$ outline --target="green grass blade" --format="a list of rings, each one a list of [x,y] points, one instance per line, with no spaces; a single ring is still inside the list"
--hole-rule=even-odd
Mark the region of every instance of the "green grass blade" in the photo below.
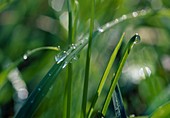
[[[103,107],[102,109],[102,113],[105,117],[110,101],[112,97],[112,94],[116,86],[121,73],[124,65],[128,56],[130,52],[130,51],[134,45],[134,44],[139,42],[140,40],[140,36],[137,34],[135,34],[130,40],[126,46],[125,51],[124,49],[124,53],[122,57],[118,68],[114,77],[113,76],[113,81],[111,85],[107,96]]]
[[[64,61],[58,64],[57,63],[55,64],[54,65],[45,76],[42,80],[32,92],[25,103],[19,111],[15,117],[16,118],[30,118],[36,110],[39,105],[41,101],[44,97],[50,88],[52,84],[56,78],[57,76],[60,72],[61,71],[64,64]]]
[[[56,47],[52,47],[50,46],[48,47],[42,47],[36,48],[26,52],[23,56],[23,57],[17,60],[8,67],[6,68],[8,69],[6,69],[0,73],[0,91],[2,86],[3,87],[7,81],[7,77],[10,72],[25,60],[29,57],[35,53],[39,51],[46,50],[48,50],[59,51],[60,49]]]
[[[113,53],[112,54],[107,66],[100,82],[96,93],[92,102],[90,109],[88,113],[88,117],[90,118],[91,115],[93,111],[98,98],[99,97],[101,93],[106,80],[109,73],[113,64],[117,54],[122,43],[125,33],[124,32],[120,39]]]
[[[72,83],[72,65],[70,62],[68,65],[68,75],[66,83],[66,94],[64,100],[67,100],[67,111],[66,118],[70,118],[71,110],[71,98],[72,100],[71,95],[72,89],[71,91],[72,85],[71,87]],[[72,45],[73,41],[72,36],[73,31],[72,33],[72,10],[70,0],[67,0],[68,14],[68,22],[69,20],[68,29],[68,44],[71,45]]]
[[[86,108],[87,102],[88,88],[89,74],[90,70],[90,66],[91,52],[92,40],[93,36],[94,24],[94,20],[95,4],[95,0],[92,0],[91,12],[90,27],[89,37],[88,46],[86,60],[85,76],[84,81],[83,95],[82,106],[82,110],[83,118],[86,118]]]
[[[119,86],[119,84],[117,84],[115,90],[112,95],[112,102],[109,103],[113,104],[114,108],[115,116],[118,117],[127,118],[127,117],[124,106],[122,97],[121,92]]]
[[[159,107],[154,111],[150,117],[151,118],[168,118],[170,115],[170,102],[167,103]]]

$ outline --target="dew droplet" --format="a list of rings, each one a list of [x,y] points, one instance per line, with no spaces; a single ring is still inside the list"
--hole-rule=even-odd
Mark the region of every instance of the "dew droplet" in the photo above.
[[[114,22],[117,23],[120,21],[117,19],[116,18]]]
[[[109,27],[110,25],[110,23],[108,23],[107,22],[106,27]]]
[[[38,91],[41,91],[41,88],[38,88]]]
[[[78,60],[79,57],[76,55],[73,57],[73,60]]]
[[[51,90],[53,89],[53,86],[52,86],[48,89]]]
[[[71,44],[71,48],[75,50],[76,49],[76,45],[75,44]]]
[[[138,13],[137,12],[133,12],[132,15],[133,17],[137,17],[138,15]]]
[[[62,68],[64,69],[67,65],[68,63],[69,62],[65,62]]]
[[[121,20],[126,20],[127,18],[127,16],[126,15],[122,15]]]
[[[102,33],[103,31],[104,33],[104,29],[100,28],[98,28],[98,31]]]
[[[50,76],[51,76],[51,73],[47,74]]]
[[[27,54],[24,54],[23,57],[24,61],[25,60],[28,58]]]
[[[61,50],[60,46],[57,46],[58,49]]]
[[[140,14],[141,12],[141,15],[146,15],[146,10],[141,10]]]
[[[135,36],[134,44],[136,44],[140,42],[141,40],[141,39],[138,33],[136,33]]]
[[[55,60],[57,63],[58,64],[63,61],[66,57],[67,56],[67,52],[65,51],[62,52],[55,56]]]

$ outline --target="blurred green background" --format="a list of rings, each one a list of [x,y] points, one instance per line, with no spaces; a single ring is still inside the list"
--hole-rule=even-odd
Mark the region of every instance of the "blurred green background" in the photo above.
[[[128,41],[135,33],[139,33],[142,40],[140,44],[134,47],[134,48],[130,54],[122,73],[119,83],[123,98],[126,111],[128,115],[133,114],[137,116],[142,115],[149,115],[159,106],[167,103],[170,99],[170,46],[170,1],[166,0],[96,0],[95,17],[95,29],[112,20],[134,11],[145,9],[151,9],[151,13],[145,16],[128,20],[118,24],[110,30],[98,36],[93,43],[92,48],[92,55],[90,72],[89,95],[89,105],[91,101],[111,54],[124,31],[126,33],[124,43]],[[0,83],[0,116],[5,118],[13,116],[18,110],[27,96],[27,90],[29,94],[41,79],[43,78],[55,61],[54,56],[58,54],[58,52],[52,51],[44,51],[38,52],[30,57],[16,68],[21,83],[25,82],[27,87],[23,84],[25,88],[21,93],[21,99],[17,90],[15,90],[14,83],[11,83],[11,78],[15,78],[8,76],[8,82],[4,84],[2,81],[3,76],[3,72],[7,67],[18,59],[23,57],[24,53],[35,48],[45,46],[60,46],[62,50],[67,50],[69,46],[67,39],[67,13],[66,2],[62,5],[63,0],[26,0],[22,1],[16,0],[0,0]],[[36,112],[34,117],[52,117],[50,118],[62,117],[64,111],[63,104],[63,99],[67,75],[66,73],[67,69],[63,69],[52,88],[44,98],[40,106]],[[79,117],[82,98],[82,89],[84,76],[86,53],[86,47],[81,52],[78,60],[73,62],[73,71],[72,104],[72,118]],[[91,0],[78,0],[79,4],[76,40],[87,32],[89,28],[89,21]],[[100,98],[97,104],[96,110],[100,110],[102,104],[111,81],[108,80]],[[111,78],[112,74],[109,75]],[[115,63],[116,68],[117,63]],[[114,71],[114,66],[112,71]]]

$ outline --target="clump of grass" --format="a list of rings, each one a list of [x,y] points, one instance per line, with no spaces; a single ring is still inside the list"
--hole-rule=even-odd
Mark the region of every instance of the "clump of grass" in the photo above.
[[[71,5],[70,0],[67,0],[68,13],[69,17],[68,36],[68,43],[71,47],[66,51],[61,51],[56,57],[56,61],[49,71],[48,72],[32,92],[17,114],[15,116],[16,118],[31,117],[33,116],[41,102],[52,86],[56,80],[58,76],[64,68],[68,65],[68,75],[66,87],[65,98],[65,104],[66,108],[63,111],[64,117],[70,118],[71,116],[71,110],[72,90],[71,92],[72,86],[72,77],[73,67],[72,69],[73,64],[70,63],[76,55],[77,55],[82,51],[84,47],[88,44],[87,54],[86,57],[85,78],[83,95],[82,108],[81,114],[84,118],[88,117],[90,118],[93,113],[94,108],[95,110],[95,105],[101,93],[106,80],[107,79],[118,52],[123,40],[125,34],[123,34],[109,60],[108,64],[102,77],[92,103],[88,113],[86,111],[87,109],[88,87],[90,68],[90,62],[91,56],[92,44],[96,37],[112,28],[117,24],[132,18],[142,16],[147,14],[148,13],[143,11],[139,11],[135,12],[136,15],[134,17],[134,13],[129,14],[123,16],[117,19],[107,23],[96,30],[94,30],[94,24],[95,4],[95,0],[92,0],[90,23],[90,28],[88,33],[84,33],[85,35],[82,39],[75,44],[73,45],[71,44],[75,43],[77,22],[78,16],[77,14],[76,16],[73,24],[73,13]],[[114,91],[117,84],[118,84],[118,80],[122,71],[122,69],[130,51],[135,43],[140,39],[139,35],[136,34],[136,35],[132,37],[126,46],[126,47],[122,56],[115,75],[113,76],[112,83],[109,90],[105,100],[104,105],[100,113],[101,113],[102,116],[105,116]],[[46,49],[51,50],[59,51],[59,49],[55,47],[41,47],[43,48],[38,48],[27,53],[13,65],[9,67],[7,73],[9,73],[12,68],[14,68],[25,59],[29,56],[38,51]],[[29,114],[30,115],[25,115],[25,114]],[[74,10],[77,12],[79,11]]]

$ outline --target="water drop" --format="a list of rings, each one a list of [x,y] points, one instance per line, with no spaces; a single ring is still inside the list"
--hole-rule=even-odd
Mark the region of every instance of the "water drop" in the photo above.
[[[38,88],[38,91],[41,91],[41,88]]]
[[[61,50],[60,46],[57,46],[58,50]]]
[[[68,63],[69,62],[65,62],[62,68],[64,69],[67,65]]]
[[[62,52],[55,56],[55,60],[57,63],[58,64],[63,61],[66,57],[67,56],[67,52],[65,51]]]
[[[51,76],[51,73],[47,74],[50,76]]]
[[[114,22],[117,23],[118,23],[119,20],[117,19],[116,18]]]
[[[135,36],[134,44],[136,44],[140,42],[141,40],[141,39],[138,33],[136,33]]]
[[[127,16],[126,15],[122,15],[121,20],[126,20],[127,18]]]
[[[78,60],[79,57],[76,55],[73,57],[73,60]]]
[[[146,15],[146,10],[141,10],[140,14],[141,12],[141,15]]]
[[[103,31],[104,33],[104,29],[100,28],[98,28],[98,31],[102,33]]]
[[[28,58],[27,54],[24,54],[23,57],[24,61],[25,60]]]
[[[74,43],[73,45],[72,43],[71,48],[75,50],[76,49],[76,45]]]
[[[109,27],[110,25],[110,23],[108,23],[107,22],[106,27]]]
[[[133,17],[137,17],[138,15],[138,13],[137,12],[133,12],[132,15]]]

